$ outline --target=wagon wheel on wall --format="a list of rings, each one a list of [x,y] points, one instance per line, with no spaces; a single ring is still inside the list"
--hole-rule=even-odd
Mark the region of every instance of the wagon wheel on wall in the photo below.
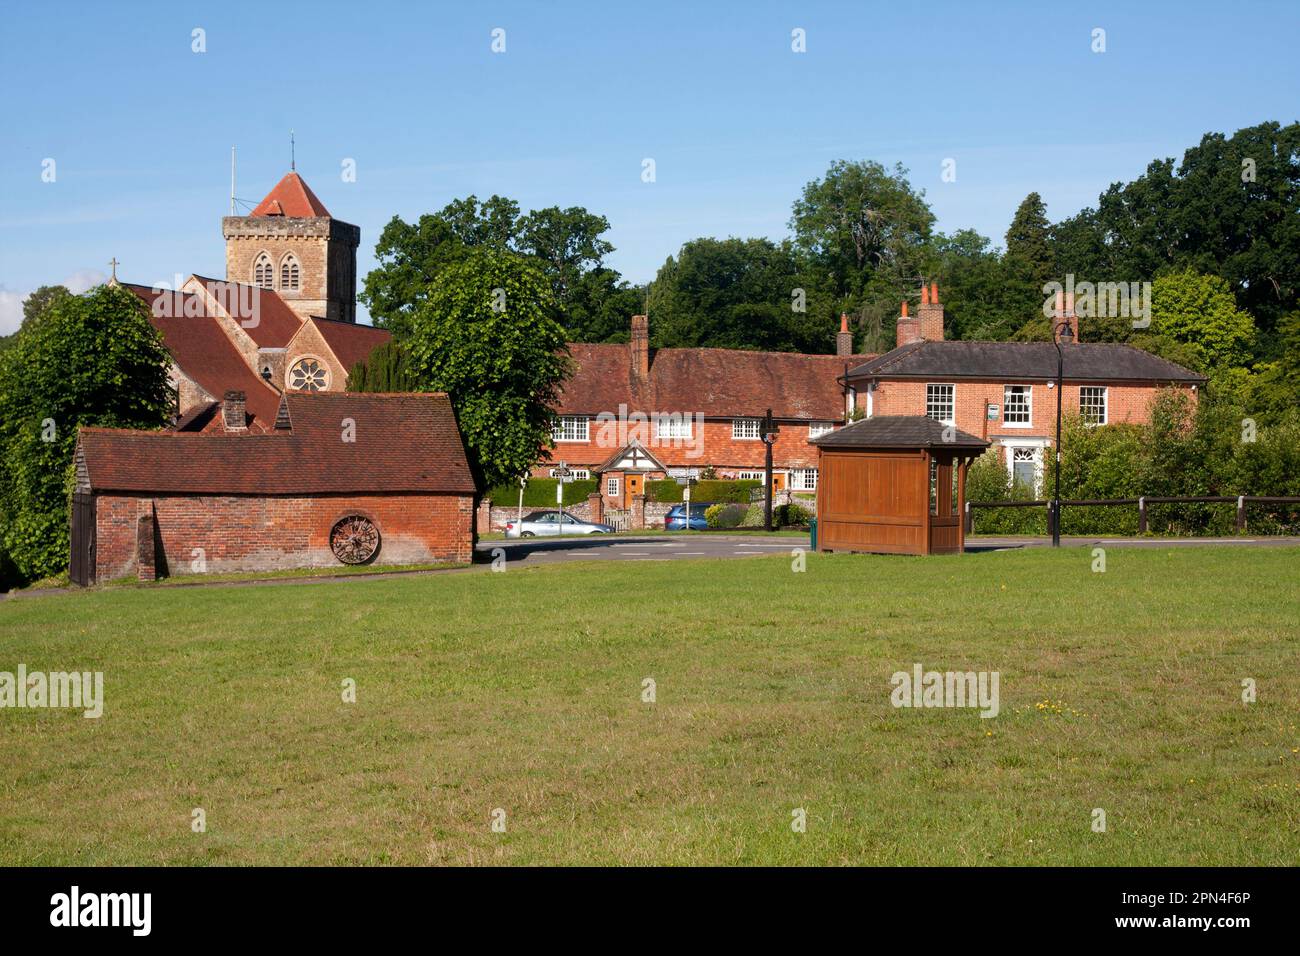
[[[378,549],[380,541],[380,535],[374,524],[366,517],[359,515],[350,515],[339,520],[333,527],[330,534],[330,545],[335,556],[344,564],[353,565],[363,564],[374,556]]]

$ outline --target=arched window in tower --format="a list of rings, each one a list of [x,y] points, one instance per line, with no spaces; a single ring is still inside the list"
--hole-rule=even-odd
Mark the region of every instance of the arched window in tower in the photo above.
[[[254,266],[254,284],[259,287],[267,289],[273,288],[274,282],[274,268],[270,257],[267,253],[263,252],[257,256]]]
[[[300,272],[298,259],[290,252],[281,260],[280,269],[280,289],[295,291],[299,290],[299,278]]]

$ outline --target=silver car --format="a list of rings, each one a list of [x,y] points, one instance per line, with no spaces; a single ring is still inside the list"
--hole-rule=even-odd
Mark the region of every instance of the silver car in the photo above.
[[[598,523],[584,522],[565,512],[551,510],[549,511],[536,511],[525,515],[521,521],[514,519],[508,521],[505,527],[506,538],[610,533],[615,530],[611,525]]]

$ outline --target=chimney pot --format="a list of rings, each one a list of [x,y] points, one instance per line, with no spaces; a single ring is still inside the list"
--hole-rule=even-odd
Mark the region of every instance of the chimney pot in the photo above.
[[[901,308],[901,316],[904,318],[908,317],[908,304],[906,300],[903,300]]]
[[[930,304],[929,292],[927,286],[923,283],[921,293],[921,305],[924,306]]]
[[[932,305],[938,305],[940,301],[937,289],[937,282],[932,282],[930,288],[930,300]]]

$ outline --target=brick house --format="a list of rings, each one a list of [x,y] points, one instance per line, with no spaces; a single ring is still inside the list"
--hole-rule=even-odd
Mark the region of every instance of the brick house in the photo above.
[[[596,478],[605,508],[628,508],[650,479],[698,475],[709,467],[722,479],[762,479],[766,451],[758,429],[768,407],[780,427],[773,451],[775,489],[815,491],[817,452],[808,440],[845,424],[850,406],[842,376],[871,355],[852,355],[852,336],[843,317],[834,356],[706,348],[650,348],[647,316],[632,316],[629,344],[570,343],[568,348],[576,367],[556,406],[555,446],[531,474],[547,477],[562,460],[577,479]]]
[[[268,431],[256,432],[248,426],[243,394],[233,391],[224,396],[215,428],[200,432],[81,428],[76,445],[71,567],[74,582],[88,584],[134,574],[146,580],[163,573],[253,571],[369,563],[402,564],[470,560],[475,487],[450,403],[445,393],[405,394],[285,393]]]
[[[924,290],[918,316],[908,316],[905,302],[898,322],[896,349],[857,365],[844,377],[857,406],[867,416],[925,415],[991,442],[1013,479],[1037,487],[1042,475],[1044,449],[1050,447],[1055,436],[1057,349],[1052,342],[944,341],[943,312],[936,285]],[[1149,422],[1152,401],[1162,388],[1185,389],[1195,397],[1205,378],[1179,365],[1128,345],[1077,343],[1078,320],[1068,302],[1057,306],[1055,327],[1068,322],[1069,334],[1062,337],[1064,379],[1062,411],[1098,425],[1123,422]]]
[[[387,331],[356,323],[356,250],[361,237],[359,227],[334,218],[296,172],[289,172],[248,215],[222,218],[226,249],[226,278],[221,279],[192,275],[174,290],[118,282],[144,301],[172,359],[169,376],[176,393],[177,416],[191,426],[198,417],[209,427],[225,391],[236,390],[245,393],[249,429],[263,433],[272,430],[281,393],[292,391],[344,391],[349,369],[391,338]]]

